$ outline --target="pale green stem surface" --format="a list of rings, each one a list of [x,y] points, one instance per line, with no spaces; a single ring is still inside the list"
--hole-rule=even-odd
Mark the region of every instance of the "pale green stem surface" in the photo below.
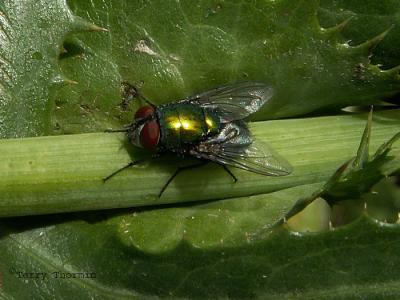
[[[266,193],[300,185],[321,182],[330,177],[337,167],[355,155],[367,120],[367,114],[357,115],[349,115],[313,118],[270,121],[252,123],[250,127],[255,137],[271,146],[293,165],[294,171],[291,175],[283,177],[269,177],[231,168],[239,180],[236,184],[219,166],[211,164],[200,169],[187,171],[179,175],[167,189],[161,198],[156,197],[160,190],[179,164],[187,164],[187,161],[169,157],[142,164],[121,172],[105,183],[101,180],[117,169],[130,162],[132,158],[137,158],[128,146],[124,134],[108,133],[99,133],[18,139],[0,140],[0,216],[12,216],[140,206],[214,199],[220,199]],[[400,110],[374,113],[374,120],[372,126],[371,153],[398,132],[400,127]],[[393,148],[392,153],[399,157],[400,147],[397,142]]]

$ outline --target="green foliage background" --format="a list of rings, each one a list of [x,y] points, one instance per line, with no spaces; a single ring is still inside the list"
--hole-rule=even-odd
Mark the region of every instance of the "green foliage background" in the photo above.
[[[372,129],[373,150],[379,145],[374,140],[374,125],[383,132],[378,138],[388,140],[399,128],[398,98],[400,87],[399,69],[400,57],[400,3],[394,0],[342,1],[337,0],[223,1],[99,1],[24,0],[0,2],[0,136],[4,138],[94,132],[128,123],[137,104],[133,103],[127,111],[121,108],[120,82],[126,79],[139,86],[144,95],[159,104],[178,99],[231,81],[252,80],[268,82],[276,89],[276,96],[251,121],[297,117],[297,128],[315,121],[309,116],[328,115],[333,128],[338,120],[348,120],[348,125],[364,124],[365,115],[339,116],[345,114],[339,109],[350,105],[379,107],[383,99],[394,103],[392,112],[377,113]],[[399,149],[396,145],[389,158],[384,155],[369,158],[359,151],[360,163],[352,165],[342,177],[325,182],[329,175],[344,162],[338,158],[335,167],[324,171],[324,177],[289,187],[284,185],[270,193],[231,199],[221,192],[221,201],[187,205],[1,219],[0,224],[0,271],[2,280],[0,298],[45,298],[112,299],[164,297],[283,298],[302,298],[333,299],[355,297],[392,298],[400,294],[396,267],[399,259],[398,224],[399,192],[391,176],[399,173]],[[296,233],[290,230],[282,217],[298,211],[313,199],[323,197],[334,206],[331,217],[335,224],[347,225],[317,233]],[[18,279],[18,272],[45,272],[49,274],[57,271],[67,273],[94,272],[97,278],[47,279]],[[343,143],[355,156],[363,126],[342,131],[351,133]],[[291,121],[260,122],[260,134],[277,125],[290,132]],[[368,145],[365,135],[360,148],[364,153]],[[157,170],[150,165],[148,173],[157,175]],[[305,156],[312,168],[313,158]],[[315,142],[315,148],[325,147]]]

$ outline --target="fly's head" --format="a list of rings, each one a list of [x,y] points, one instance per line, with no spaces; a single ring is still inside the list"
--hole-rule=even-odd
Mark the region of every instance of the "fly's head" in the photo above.
[[[155,109],[153,106],[147,105],[139,108],[135,114],[133,125],[131,127],[128,131],[128,137],[131,143],[136,146],[141,147],[154,152],[157,148],[159,142],[160,136],[160,126],[155,116]]]

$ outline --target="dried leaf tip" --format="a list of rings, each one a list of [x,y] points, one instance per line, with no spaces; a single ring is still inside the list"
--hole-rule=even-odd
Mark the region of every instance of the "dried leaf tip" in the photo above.
[[[87,31],[104,32],[108,32],[108,29],[98,26],[97,25],[86,20],[80,17],[75,16],[73,19],[72,24],[72,31],[80,32],[83,31]]]

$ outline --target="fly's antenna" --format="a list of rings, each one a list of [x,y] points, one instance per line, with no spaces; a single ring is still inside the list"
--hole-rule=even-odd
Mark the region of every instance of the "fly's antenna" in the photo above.
[[[151,106],[155,108],[156,106],[156,105],[146,98],[140,93],[138,91],[137,97],[141,100],[145,102]]]

